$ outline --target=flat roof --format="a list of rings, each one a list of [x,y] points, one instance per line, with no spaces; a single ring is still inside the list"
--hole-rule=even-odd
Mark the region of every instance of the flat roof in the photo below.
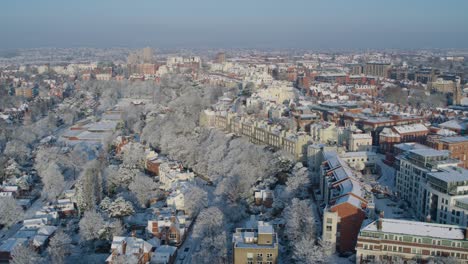
[[[461,167],[449,167],[442,171],[429,173],[429,175],[433,177],[441,180],[445,182],[455,182],[468,181],[468,170],[465,169]]]
[[[453,143],[468,142],[468,136],[458,136],[454,137],[445,137],[440,139],[440,141],[448,143]]]
[[[341,157],[345,158],[354,157],[371,156],[376,156],[378,155],[374,152],[364,151],[358,151],[356,152],[347,152],[341,155]]]
[[[464,234],[465,228],[460,226],[452,225],[448,225],[415,221],[391,219],[385,219],[384,217],[382,224],[382,229],[380,230],[377,229],[377,221],[372,222],[360,231],[368,231],[388,233],[398,234],[419,236],[437,238],[443,239],[462,240],[465,238]]]
[[[413,149],[408,152],[413,153],[421,156],[430,157],[439,156],[443,156],[448,154],[448,151],[436,150],[431,148],[423,149],[425,148],[421,148],[417,149]]]
[[[404,151],[408,151],[414,149],[429,149],[431,148],[427,146],[419,143],[413,142],[407,142],[405,143],[395,144],[394,147],[400,149]]]

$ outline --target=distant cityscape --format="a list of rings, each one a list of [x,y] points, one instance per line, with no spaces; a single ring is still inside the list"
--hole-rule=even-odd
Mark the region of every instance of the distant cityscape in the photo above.
[[[45,48],[8,50],[0,54],[0,263],[155,263],[160,264],[201,263],[269,264],[286,263],[468,263],[468,50],[401,50],[331,51],[230,49],[165,50],[147,47],[142,49],[114,48]]]

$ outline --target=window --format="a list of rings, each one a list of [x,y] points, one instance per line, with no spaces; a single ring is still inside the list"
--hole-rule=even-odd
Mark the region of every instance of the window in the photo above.
[[[326,231],[330,232],[331,230],[332,232],[332,226],[328,226],[327,224],[326,229]]]

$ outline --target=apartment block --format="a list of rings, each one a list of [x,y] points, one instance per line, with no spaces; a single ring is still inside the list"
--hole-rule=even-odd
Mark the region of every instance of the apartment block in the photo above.
[[[396,157],[397,170],[396,173],[396,188],[399,196],[407,202],[414,211],[418,219],[423,221],[429,218],[431,221],[446,224],[467,225],[468,207],[468,170],[457,166],[459,161],[449,157],[449,152],[445,150],[438,150],[421,148],[410,150]]]
[[[387,78],[389,75],[389,71],[391,67],[389,63],[382,63],[374,62],[370,62],[365,64],[363,71],[365,75],[376,76],[376,77]]]
[[[366,226],[360,231],[356,248],[356,263],[373,263],[380,261],[387,263],[403,263],[400,261],[413,260],[418,263],[426,263],[430,258],[445,257],[449,257],[459,260],[461,264],[468,262],[468,230],[465,226],[436,224],[434,223],[379,218],[378,220],[371,223]]]
[[[316,195],[317,199],[322,201],[325,206],[323,213],[323,226],[322,239],[333,244],[338,252],[343,253],[354,251],[358,234],[362,224],[368,213],[367,207],[369,195],[362,187],[349,166],[332,150],[327,152],[323,152],[324,160],[320,168],[320,193]]]
[[[278,249],[279,243],[277,234],[271,224],[262,221],[258,221],[258,227],[253,229],[247,228],[237,228],[233,236],[233,264],[274,264],[278,263]]]

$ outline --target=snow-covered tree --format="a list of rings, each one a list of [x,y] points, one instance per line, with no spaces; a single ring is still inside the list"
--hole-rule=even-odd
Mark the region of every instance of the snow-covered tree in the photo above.
[[[81,240],[86,241],[98,239],[100,238],[100,233],[103,228],[104,228],[105,224],[105,222],[103,218],[98,212],[94,211],[88,211],[84,213],[83,218],[80,220],[79,224],[80,230],[80,236]]]
[[[120,218],[120,217],[132,215],[134,211],[132,204],[128,201],[126,201],[123,197],[119,197],[116,199],[108,206],[107,211],[110,217]]]
[[[2,224],[8,227],[23,219],[24,212],[21,206],[17,205],[16,201],[14,198],[10,197],[0,197],[0,224]]]
[[[313,239],[303,238],[293,243],[294,244],[292,258],[297,262],[295,263],[312,264],[329,263],[329,259],[330,257],[326,249],[321,246],[316,244],[316,243]]]
[[[200,243],[201,247],[199,252],[193,254],[192,259],[192,263],[226,263],[227,256],[226,243],[226,232],[222,231],[215,236],[211,238],[206,237],[201,239]]]
[[[46,199],[50,201],[54,201],[64,191],[65,185],[64,178],[58,167],[55,163],[51,163],[48,167],[42,174],[42,181],[44,185],[42,192],[42,194]]]
[[[310,186],[310,179],[309,177],[307,168],[303,167],[301,163],[297,163],[292,170],[292,175],[288,177],[288,179],[286,183],[286,191],[289,193],[290,197],[304,197],[307,195],[307,191]]]
[[[197,218],[193,233],[196,239],[201,239],[201,245],[202,247],[200,252],[195,255],[195,263],[199,263],[196,261],[204,258],[212,263],[222,263],[226,257],[226,231],[224,231],[225,226],[224,215],[220,209],[216,207],[210,207],[201,211]]]
[[[217,207],[210,207],[201,211],[197,218],[196,224],[194,228],[194,235],[198,237],[213,237],[217,235],[224,227],[224,215],[222,211]]]
[[[106,173],[107,177],[106,179],[108,189],[110,190],[114,190],[118,187],[122,187],[126,188],[134,179],[137,175],[141,173],[141,171],[137,169],[132,169],[124,167],[121,167],[116,170],[115,166],[108,169],[106,169]],[[115,171],[117,173],[111,173],[111,171]]]
[[[112,199],[106,196],[106,197],[103,198],[99,206],[101,210],[105,211],[109,210],[110,207],[112,203]]]
[[[107,222],[104,227],[101,231],[100,233],[100,237],[101,239],[110,240],[115,236],[121,236],[124,232],[124,228],[120,220],[117,219],[111,222]]]
[[[140,173],[134,178],[133,182],[131,182],[129,186],[129,190],[133,193],[142,207],[146,207],[150,199],[160,197],[162,193],[159,188],[159,185],[151,178]]]
[[[20,189],[25,191],[30,190],[30,189],[33,184],[33,180],[30,174],[24,174],[16,180],[16,183]]]
[[[21,244],[17,246],[16,246],[13,251],[11,255],[12,255],[12,259],[10,260],[10,264],[36,264],[47,263],[41,257],[33,248],[26,245]]]
[[[90,210],[95,208],[95,205],[101,201],[103,190],[103,181],[102,174],[97,163],[93,162],[94,163],[89,164],[80,176],[80,177],[76,185],[77,199],[77,203],[79,210],[84,211]]]
[[[315,221],[313,213],[308,200],[301,200],[294,198],[291,203],[284,211],[284,217],[286,224],[285,231],[290,241],[296,241],[305,238],[311,240],[315,239]]]
[[[237,203],[241,197],[242,194],[245,189],[245,188],[249,188],[251,186],[246,186],[241,183],[239,177],[235,176],[231,176],[233,177],[225,177],[217,186],[215,192],[216,195],[224,197],[230,202],[233,203]]]
[[[5,178],[13,178],[18,177],[21,173],[20,167],[18,163],[13,159],[9,159],[4,170]]]
[[[122,149],[122,154],[123,166],[129,168],[142,168],[145,160],[146,155],[145,154],[145,150],[144,146],[138,143],[130,142],[129,143],[125,145]]]
[[[184,206],[186,213],[192,217],[194,217],[198,215],[200,211],[208,205],[208,196],[206,191],[199,187],[194,185],[192,185],[184,191]]]
[[[71,243],[72,241],[69,235],[68,235],[61,230],[58,230],[50,240],[49,245],[47,250],[51,259],[53,264],[54,263],[61,264],[65,262],[65,257],[71,253]]]
[[[4,150],[4,155],[13,158],[20,163],[24,165],[28,161],[31,154],[31,150],[27,144],[25,142],[18,140],[14,139],[16,140],[12,140],[8,141]]]

